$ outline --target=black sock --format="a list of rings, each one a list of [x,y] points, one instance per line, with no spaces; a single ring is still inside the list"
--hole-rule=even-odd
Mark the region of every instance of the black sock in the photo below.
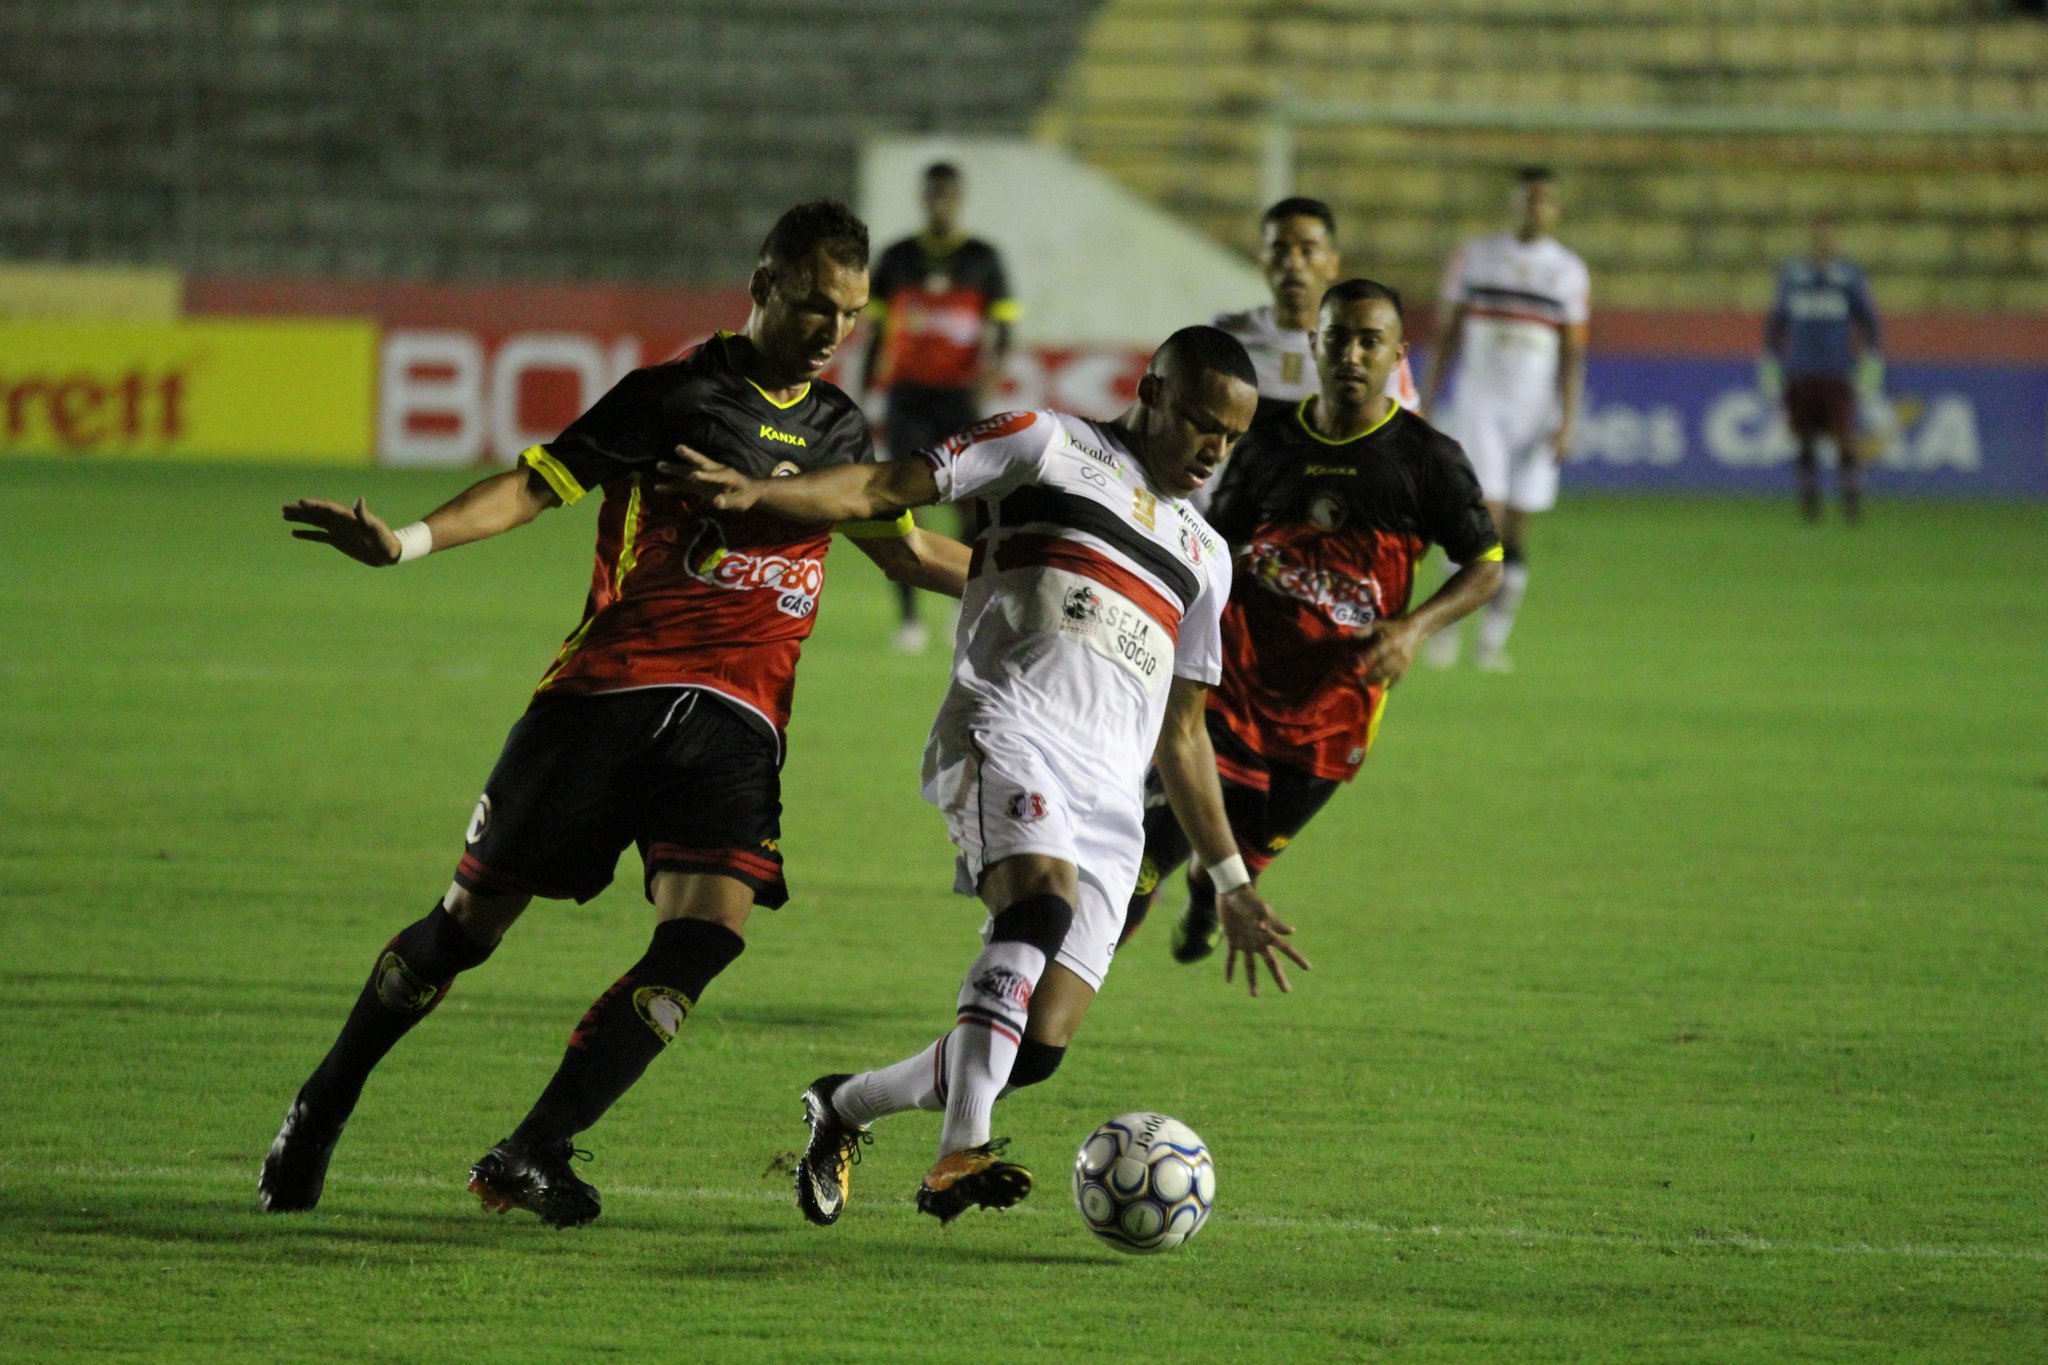
[[[442,905],[438,903],[428,915],[401,931],[385,947],[335,1043],[301,1091],[309,1109],[323,1121],[339,1124],[350,1115],[372,1070],[404,1034],[444,1000],[457,974],[485,962],[495,947],[476,944]]]
[[[896,584],[898,594],[899,610],[901,622],[906,625],[915,624],[918,619],[918,603],[917,596],[919,589],[907,583]]]
[[[745,941],[730,929],[707,920],[679,919],[658,924],[645,956],[593,1003],[572,1033],[564,1058],[536,1104],[512,1135],[515,1141],[527,1146],[562,1141],[588,1129],[629,1089],[678,1032],[706,986],[742,953]]]

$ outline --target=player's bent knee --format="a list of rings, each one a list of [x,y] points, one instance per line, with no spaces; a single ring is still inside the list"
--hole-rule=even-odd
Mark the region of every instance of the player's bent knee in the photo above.
[[[1039,949],[1049,960],[1056,954],[1064,941],[1074,916],[1072,905],[1066,898],[1047,893],[1022,897],[994,915],[990,933],[990,942],[1017,942]]]
[[[443,897],[442,906],[472,940],[483,946],[495,946],[530,903],[532,898],[524,894],[493,896],[480,895],[454,882]]]
[[[1065,1046],[1049,1044],[1027,1036],[1021,1043],[1010,1073],[1008,1084],[1012,1090],[1040,1083],[1050,1078],[1058,1069],[1066,1051]]]
[[[754,907],[754,890],[735,878],[722,875],[660,871],[653,878],[652,895],[658,923],[687,918],[716,923],[735,933],[741,932]]]

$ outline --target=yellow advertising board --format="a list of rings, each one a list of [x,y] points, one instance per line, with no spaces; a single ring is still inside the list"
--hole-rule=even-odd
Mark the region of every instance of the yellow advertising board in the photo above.
[[[162,323],[0,320],[0,454],[233,459],[319,463],[367,463],[372,458],[378,329],[371,321],[199,320]]]

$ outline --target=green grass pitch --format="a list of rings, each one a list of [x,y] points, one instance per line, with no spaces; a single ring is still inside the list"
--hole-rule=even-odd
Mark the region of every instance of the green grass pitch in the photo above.
[[[2040,506],[1878,504],[1863,530],[1800,527],[1786,503],[1571,499],[1540,527],[1513,677],[1417,672],[1396,693],[1373,762],[1267,878],[1317,970],[1259,1001],[1167,958],[1160,923],[1129,948],[1058,1079],[998,1111],[1042,1187],[1022,1208],[937,1228],[909,1203],[937,1132],[929,1114],[885,1125],[835,1229],[805,1226],[770,1162],[802,1138],[797,1091],[817,1073],[895,1059],[945,1027],[980,911],[948,894],[950,847],[915,791],[919,749],[946,664],[887,653],[888,599],[878,575],[843,546],[800,686],[786,796],[793,904],[755,918],[749,947],[645,1081],[589,1136],[606,1215],[570,1234],[478,1212],[462,1174],[538,1093],[578,1012],[640,952],[651,921],[632,870],[589,907],[541,905],[374,1078],[315,1215],[266,1218],[254,1208],[255,1169],[296,1084],[328,1043],[380,943],[439,895],[500,740],[581,604],[593,518],[573,508],[498,543],[379,573],[288,538],[275,509],[290,496],[366,494],[396,521],[416,516],[464,480],[453,474],[0,463],[0,1358],[235,1360],[1902,1359],[2048,1359],[2048,517]],[[1126,1259],[1086,1235],[1065,1192],[1070,1154],[1096,1122],[1141,1107],[1189,1121],[1217,1154],[1221,1198],[1211,1225],[1179,1254]]]

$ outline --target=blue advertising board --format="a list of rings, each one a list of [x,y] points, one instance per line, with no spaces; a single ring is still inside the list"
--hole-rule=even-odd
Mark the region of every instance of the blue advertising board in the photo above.
[[[1593,356],[1588,357],[1585,402],[1565,470],[1565,488],[1595,491],[1701,491],[1705,493],[1783,493],[1792,487],[1792,439],[1779,404],[1757,391],[1757,371],[1745,360],[1688,356]],[[1924,493],[1946,497],[2048,497],[2048,357],[2043,364],[1893,364],[1881,399],[1864,401],[1862,423],[1872,450],[1864,484],[1877,495]],[[1455,382],[1445,416],[1457,407]]]
[[[1754,368],[1741,360],[1595,355],[1589,359],[1587,399],[1565,473],[1566,487],[1589,490],[1700,491],[1780,493],[1789,488],[1794,446],[1778,405],[1758,390]],[[1865,428],[1875,446],[1865,484],[1875,494],[2048,498],[2048,367],[1901,363],[1891,367],[1881,405],[1865,404]]]

